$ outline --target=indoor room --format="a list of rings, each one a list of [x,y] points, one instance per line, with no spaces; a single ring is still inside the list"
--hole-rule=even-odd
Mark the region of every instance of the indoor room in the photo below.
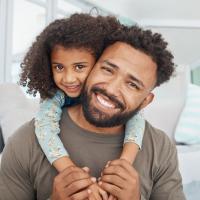
[[[12,169],[14,175],[18,172],[10,160],[15,160],[23,170],[23,177],[30,176],[30,182],[27,181],[25,185],[31,185],[36,199],[50,199],[49,194],[51,187],[44,191],[44,195],[39,196],[40,178],[47,182],[46,175],[47,171],[42,171],[44,161],[46,167],[51,169],[54,177],[57,168],[51,163],[56,162],[43,155],[44,148],[38,152],[35,148],[40,149],[41,142],[48,130],[55,130],[59,133],[52,135],[62,146],[56,149],[51,149],[50,155],[58,155],[63,147],[61,132],[63,128],[64,112],[74,107],[83,106],[83,116],[87,119],[84,109],[84,105],[90,111],[89,105],[84,99],[85,93],[90,89],[89,85],[95,78],[96,84],[91,92],[90,101],[95,97],[94,106],[101,102],[107,109],[103,108],[102,114],[95,106],[93,110],[100,118],[118,112],[111,109],[113,105],[117,106],[122,110],[140,100],[131,119],[139,114],[142,119],[136,119],[129,128],[129,121],[122,123],[118,122],[112,127],[123,127],[123,133],[134,128],[143,134],[136,137],[133,143],[139,138],[140,144],[133,162],[133,168],[144,165],[139,174],[138,180],[141,180],[140,196],[141,200],[154,200],[163,199],[178,200],[183,198],[175,196],[175,184],[178,178],[183,186],[183,192],[187,200],[200,200],[200,58],[200,1],[194,0],[171,0],[165,1],[151,0],[44,0],[0,0],[0,167],[0,178],[4,176],[4,183],[10,188],[6,177]],[[66,54],[72,59],[73,50],[79,49],[79,54],[83,54],[84,60],[87,56],[83,52],[86,44],[87,53],[92,51],[94,69],[88,69],[89,78],[85,77],[81,83],[79,95],[70,96],[80,85],[68,86],[67,80],[76,81],[65,77],[66,84],[57,82],[59,77],[67,71],[66,67],[58,63],[58,51],[63,52],[63,61]],[[65,147],[71,160],[84,167],[85,161],[77,161],[83,154],[90,162],[93,167],[102,165],[109,156],[105,150],[115,147],[110,135],[110,146],[98,146],[103,140],[99,142],[91,140],[84,144],[79,144],[80,140],[73,139]],[[117,39],[123,31],[126,36],[133,31],[134,50],[140,55],[140,61],[144,68],[135,67],[137,72],[131,79],[134,84],[134,89],[126,89],[125,82],[119,82],[129,69],[117,63],[124,55],[128,60],[121,62],[139,65],[123,48],[131,48],[130,44],[124,39]],[[28,146],[29,142],[24,136],[23,141],[24,146],[20,145],[11,157],[9,146],[20,141],[16,136],[23,128],[25,123],[34,123],[35,116],[39,119],[38,126],[41,132],[39,143]],[[113,84],[108,85],[107,81],[95,72],[96,64],[101,63],[101,58],[106,56],[106,52],[117,53],[117,46],[112,48],[116,41],[122,42],[122,49],[115,61],[104,60],[105,64],[101,69],[106,69],[105,76],[110,80],[113,75]],[[111,130],[109,125],[93,124],[80,125],[79,120],[73,120],[85,131],[98,130],[103,131],[103,126],[107,130]],[[57,88],[61,89],[59,111],[53,110],[55,105],[45,105],[56,94]],[[76,73],[80,75],[86,68],[83,61],[76,65]],[[26,157],[25,153],[30,146],[32,154],[28,164],[24,165]],[[152,138],[147,141],[153,129],[156,133],[152,148],[148,144]],[[164,181],[158,185],[161,175],[166,177],[171,168],[171,179]],[[22,191],[19,197],[9,189],[14,199],[27,199]],[[108,195],[113,196],[109,200],[115,200],[119,199],[130,200],[124,196],[120,198],[107,191]],[[25,170],[33,170],[34,177],[41,170],[37,180],[32,177],[32,173],[24,175]],[[47,117],[54,116],[57,124],[52,121],[42,121]],[[146,84],[155,77],[154,86],[148,88]],[[92,151],[93,144],[105,151],[95,153],[95,147]],[[157,70],[154,74],[150,68],[152,63],[156,64]],[[62,45],[61,36],[66,40],[66,48]],[[0,184],[0,199],[5,200],[1,195],[3,180]],[[46,58],[42,58],[43,51],[50,53]],[[49,141],[44,145],[53,146],[54,140]],[[147,174],[154,177],[157,173],[157,178],[146,179]],[[102,182],[95,177],[95,182],[101,186]],[[158,131],[162,135],[163,141],[156,135]],[[37,170],[33,159],[37,161],[38,154],[38,164]],[[17,187],[21,187],[18,181],[13,180]],[[72,21],[66,21],[78,13]],[[108,97],[109,91],[113,91],[112,97]],[[121,144],[121,148],[126,146],[125,140]],[[64,31],[69,32],[68,36],[64,37]],[[73,147],[77,150],[70,156]],[[66,23],[67,30],[60,24]],[[41,131],[40,128],[46,125],[46,129]],[[45,112],[41,107],[42,102],[45,107]],[[152,159],[148,156],[152,149]],[[150,171],[149,166],[157,166]],[[105,16],[114,16],[111,20]],[[161,38],[155,35],[155,33],[161,34]],[[139,46],[134,46],[140,39]],[[74,118],[69,113],[70,121]],[[23,159],[23,164],[16,158]],[[164,188],[156,193],[159,187]],[[91,19],[87,18],[84,14],[89,15]],[[46,63],[48,70],[43,68]],[[26,186],[23,191],[29,191]],[[159,41],[166,41],[160,45]],[[174,72],[169,65],[173,65]],[[170,190],[174,195],[170,197]],[[44,114],[49,110],[48,116]],[[144,77],[144,82],[139,80]],[[78,143],[73,146],[73,141]],[[53,54],[56,58],[53,62]],[[74,129],[70,124],[70,130]],[[22,155],[16,154],[22,151]],[[157,48],[160,52],[155,52]],[[162,69],[163,64],[166,68]],[[170,185],[163,186],[165,183]],[[11,196],[7,199],[12,200]],[[91,127],[95,125],[96,129]],[[122,75],[119,74],[121,69]],[[59,32],[63,32],[63,36]]]

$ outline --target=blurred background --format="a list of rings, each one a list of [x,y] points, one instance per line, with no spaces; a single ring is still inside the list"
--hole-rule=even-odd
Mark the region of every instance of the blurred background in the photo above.
[[[1,129],[0,140],[0,153],[8,138],[14,131],[18,127],[26,121],[33,117],[38,108],[38,98],[35,99],[25,94],[17,84],[18,78],[20,71],[20,64],[28,48],[45,26],[55,19],[65,17],[76,12],[82,12],[105,15],[116,15],[120,21],[127,25],[132,25],[137,24],[142,26],[146,29],[161,33],[169,44],[169,48],[174,56],[174,60],[177,66],[176,71],[176,75],[168,82],[155,90],[155,100],[144,112],[145,118],[155,126],[165,131],[168,135],[177,145],[180,167],[183,178],[185,192],[189,200],[200,200],[200,91],[200,0],[170,0],[166,1],[154,0],[67,0],[0,0],[0,125]]]

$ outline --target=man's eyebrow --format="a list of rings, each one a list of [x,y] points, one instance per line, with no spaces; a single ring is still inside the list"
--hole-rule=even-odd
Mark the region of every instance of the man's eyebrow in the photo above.
[[[129,80],[130,79],[137,82],[140,86],[144,88],[145,87],[142,81],[137,78],[134,76],[130,74],[128,76]],[[120,68],[115,64],[107,60],[104,60],[103,62],[110,66],[114,68],[118,68],[116,69]]]

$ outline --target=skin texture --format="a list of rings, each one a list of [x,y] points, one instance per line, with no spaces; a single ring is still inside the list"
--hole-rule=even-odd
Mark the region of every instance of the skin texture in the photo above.
[[[88,187],[93,184],[93,180],[92,182],[91,178],[88,173],[84,171],[84,170],[74,166],[69,166],[71,167],[68,167],[63,171],[56,176],[54,180],[52,196],[51,195],[51,199],[56,200],[61,200],[80,199],[80,200],[89,198],[90,191],[88,191]]]
[[[86,87],[89,94],[92,86],[97,86],[106,90],[107,93],[115,96],[124,106],[124,113],[135,109],[139,107],[143,108],[153,101],[153,95],[151,91],[154,87],[156,80],[156,64],[152,61],[151,57],[122,42],[117,42],[105,50],[103,54],[92,70],[86,82]],[[122,159],[121,159],[110,162],[102,172],[102,176],[99,184],[104,190],[113,195],[118,199],[135,200],[139,200],[140,198],[139,177],[137,172],[128,161]],[[97,127],[89,123],[85,117],[83,112],[82,105],[79,105],[69,108],[69,114],[72,120],[76,122],[81,128],[101,134],[105,133],[116,134],[123,130],[123,124],[115,127]],[[90,106],[97,109],[101,112],[103,112],[109,117],[117,113],[120,114],[119,110],[115,108],[107,108],[98,101],[98,95],[110,104],[114,104],[111,100],[100,93],[93,94],[90,102]],[[98,76],[94,76],[94,74],[98,74]],[[98,114],[94,116],[98,118]],[[78,183],[82,183],[80,179]]]
[[[80,95],[83,86],[85,81],[93,66],[95,61],[94,56],[88,50],[84,49],[79,49],[73,48],[67,49],[59,45],[56,45],[51,54],[51,66],[55,83],[65,94],[71,97],[76,97]],[[108,194],[104,190],[100,188],[98,184],[93,184],[88,187],[91,191],[89,198],[89,200],[95,199],[99,200],[103,199],[104,200],[108,199]],[[53,164],[56,169],[61,173],[67,167],[71,166],[75,166],[71,159],[67,157],[62,157],[54,162]],[[137,145],[133,144],[129,144],[129,147],[125,148],[126,151],[123,151],[122,156],[128,160],[131,164],[135,157],[138,150]],[[111,194],[109,197],[110,200],[114,199]],[[133,159],[133,155],[135,155],[134,157]]]
[[[67,96],[72,97],[78,97],[80,94],[85,81],[95,62],[95,58],[88,50],[84,49],[79,49],[73,48],[67,49],[59,45],[56,45],[51,54],[51,65],[54,81],[58,88],[62,90]],[[103,190],[96,184],[93,184],[87,187],[91,190],[91,194],[88,200],[97,199],[101,200],[101,195],[105,200],[108,198],[107,193]],[[71,159],[67,157],[62,157],[53,163],[54,167],[60,172],[61,172],[68,167],[75,166]],[[62,196],[62,191],[61,194]]]
[[[86,82],[86,86],[88,94],[91,95],[90,106],[92,112],[94,108],[103,113],[105,117],[110,118],[116,114],[121,114],[125,112],[129,112],[139,108],[141,109],[147,106],[152,101],[154,96],[151,91],[154,87],[156,80],[156,64],[151,58],[151,57],[138,50],[135,49],[127,44],[120,42],[116,42],[116,43],[108,47],[104,52],[92,70]],[[97,127],[87,121],[83,112],[82,105],[80,105],[69,108],[69,113],[73,120],[77,122],[79,126],[85,129],[99,133],[106,133],[114,134],[122,132],[124,129],[123,125],[112,127]],[[95,86],[106,90],[107,94],[114,96],[124,107],[122,112],[119,108],[115,108],[115,103],[109,99],[109,97],[104,95],[100,93],[91,93],[91,89]],[[105,106],[100,103],[99,98],[103,99],[105,101],[109,104],[113,105],[114,108],[109,108]],[[98,115],[94,115],[99,121]]]
[[[51,54],[51,66],[53,74],[54,81],[58,88],[65,92],[66,95],[72,97],[77,97],[80,95],[84,82],[95,63],[95,59],[93,55],[88,50],[84,49],[77,49],[73,48],[67,49],[59,45],[56,45]]]
[[[96,60],[102,53],[104,46],[104,41],[105,37],[111,34],[115,30],[116,30],[122,26],[115,17],[109,16],[93,16],[89,14],[77,13],[66,18],[58,19],[49,24],[37,37],[37,38],[33,43],[26,54],[21,64],[22,72],[20,75],[20,85],[27,86],[27,93],[31,94],[35,96],[39,92],[42,99],[51,98],[55,95],[57,88],[53,81],[50,65],[50,54],[56,45],[60,45],[66,48],[81,48],[89,50]]]
[[[104,190],[108,192],[114,196],[119,200],[125,200],[123,199],[130,200],[136,200],[140,199],[139,177],[137,172],[132,166],[130,163],[123,159],[117,159],[119,160],[115,160],[108,163],[102,173],[103,173],[101,180],[99,184]]]

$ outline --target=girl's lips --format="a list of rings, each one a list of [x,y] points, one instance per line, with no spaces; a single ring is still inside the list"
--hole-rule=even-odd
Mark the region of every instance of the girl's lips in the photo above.
[[[80,90],[80,85],[75,85],[69,86],[63,85],[63,87],[64,87],[66,91],[71,92],[76,92]]]

